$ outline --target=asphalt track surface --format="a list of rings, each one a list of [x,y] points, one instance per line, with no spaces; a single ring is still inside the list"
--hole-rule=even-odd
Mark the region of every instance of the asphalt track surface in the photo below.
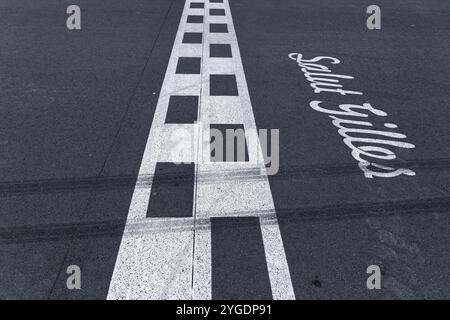
[[[382,30],[368,30],[365,25],[369,1],[229,0],[234,26],[256,127],[280,130],[280,171],[268,178],[295,299],[413,299],[450,298],[450,129],[448,125],[450,93],[450,4],[445,1],[377,1],[382,11]],[[82,10],[82,30],[67,31],[65,10],[73,1],[0,0],[0,182],[0,299],[104,299],[108,296],[141,163],[185,3],[181,0],[77,1]],[[416,176],[366,179],[327,116],[310,108],[309,103],[317,98],[297,64],[287,56],[295,51],[310,59],[317,56],[333,56],[342,62],[332,66],[334,72],[354,76],[344,87],[364,92],[364,96],[325,94],[327,106],[368,102],[387,113],[390,121],[396,124],[416,148],[395,150],[402,165],[415,170]],[[211,299],[274,299],[260,224],[255,217],[211,221]],[[178,202],[184,193],[176,171],[166,179],[167,203]],[[373,264],[381,265],[383,278],[381,290],[368,290],[366,268]],[[82,290],[68,290],[66,268],[74,263],[82,269]]]

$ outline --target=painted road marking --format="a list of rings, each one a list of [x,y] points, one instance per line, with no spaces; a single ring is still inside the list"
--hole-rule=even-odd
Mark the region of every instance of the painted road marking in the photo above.
[[[131,201],[123,238],[121,243],[109,289],[108,299],[191,299],[193,246],[194,236],[193,230],[194,224],[194,217],[180,218],[146,218],[152,184],[152,181],[146,181],[146,187],[138,187],[140,177],[153,177],[157,162],[194,162],[188,153],[179,154],[179,158],[167,151],[167,147],[170,143],[170,138],[176,130],[184,129],[193,134],[196,127],[194,124],[165,124],[165,121],[171,95],[184,96],[200,96],[201,82],[200,74],[196,75],[188,74],[176,74],[176,69],[179,58],[184,57],[202,58],[202,44],[187,44],[181,43],[186,32],[203,32],[203,24],[186,23],[188,15],[204,15],[204,2],[187,0],[185,4],[156,108],[140,169],[137,183]],[[143,232],[135,232],[133,225],[142,224],[149,226],[149,231]]]
[[[187,0],[183,12],[159,98],[130,207],[124,234],[109,289],[108,299],[212,299],[211,242],[211,217],[257,217],[259,221],[272,297],[276,299],[295,299],[287,262],[275,212],[272,196],[259,141],[251,139],[247,141],[249,162],[211,162],[209,146],[204,147],[200,137],[209,137],[209,126],[217,124],[230,124],[243,126],[246,132],[256,132],[256,126],[228,1],[195,1]],[[193,206],[193,217],[171,218],[146,218],[153,183],[148,178],[153,176],[157,162],[192,162],[196,164]],[[181,124],[165,123],[170,96],[200,96],[198,110],[198,124],[185,123]],[[171,138],[180,128],[195,138],[191,144],[187,143],[185,152],[176,153],[170,152]],[[200,74],[176,74],[179,58],[201,58]],[[225,58],[211,57],[210,50],[216,45],[230,49]],[[183,43],[185,33],[202,33],[202,43]],[[148,232],[132,232],[139,222],[151,227]],[[188,16],[203,15],[203,23],[188,23]],[[147,184],[144,188],[139,177],[147,177]],[[215,82],[211,79],[219,80],[217,88],[210,88]],[[210,12],[223,12],[225,15],[209,15]],[[253,173],[252,179],[246,179],[247,173]],[[230,90],[229,84],[234,81],[234,87]]]
[[[210,152],[209,148],[203,148],[202,162],[198,164],[197,179],[196,219],[206,225],[195,229],[194,270],[194,299],[211,299],[211,246],[210,217],[255,216],[261,215],[260,222],[273,299],[295,299],[294,293],[281,237],[276,217],[272,196],[265,169],[260,144],[252,145],[252,141],[248,141],[250,162],[208,162]],[[205,24],[207,31],[211,24],[226,26],[227,33],[205,32],[204,36],[203,57],[210,57],[210,44],[227,44],[231,46],[232,58],[203,58],[202,63],[202,91],[200,113],[201,135],[210,128],[211,124],[243,124],[245,131],[257,131],[243,67],[228,0],[224,0],[223,3],[205,3],[205,8],[208,13],[213,9],[218,9],[226,11],[224,16],[205,15]],[[236,81],[238,96],[210,96],[210,79],[211,75],[233,75]],[[230,172],[254,171],[262,173],[251,181],[246,181],[237,177],[230,178]],[[210,183],[203,178],[213,173],[218,177],[214,183]],[[222,26],[220,30],[226,30]]]

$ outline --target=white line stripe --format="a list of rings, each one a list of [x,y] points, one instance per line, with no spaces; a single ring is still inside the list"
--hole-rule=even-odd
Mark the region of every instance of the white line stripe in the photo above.
[[[204,35],[204,50],[202,64],[202,83],[201,110],[200,119],[202,134],[208,133],[210,123],[224,123],[243,124],[246,132],[256,130],[256,126],[245,77],[228,1],[224,0],[221,4],[205,4],[206,14],[205,19],[206,31]],[[233,216],[243,216],[243,212],[275,211],[269,183],[265,171],[260,143],[256,147],[249,145],[249,155],[250,163],[208,163],[210,153],[208,148],[203,149],[202,160],[198,165],[197,175],[199,179],[197,185],[196,214],[197,219],[203,220],[208,217]],[[272,224],[261,224],[261,228],[273,298],[278,299],[294,299],[295,297],[277,221],[274,214]],[[195,299],[211,299],[211,234],[203,229],[195,229],[194,267],[193,286]],[[238,88],[239,97],[209,97],[209,80],[210,74],[235,74]],[[216,17],[211,18],[208,11],[212,7],[225,9],[225,16],[219,21],[226,21],[228,28],[228,33],[222,34],[209,34],[209,23],[217,21]],[[250,181],[243,181],[239,179],[230,179],[229,175],[220,171],[225,168],[237,170],[244,170],[250,166],[263,173],[260,177]],[[210,43],[227,43],[231,45],[233,58],[224,59],[209,59],[209,47]],[[203,182],[202,176],[216,171],[218,180],[213,184]],[[217,104],[213,103],[214,99],[221,101]],[[233,106],[232,112],[229,110]]]
[[[292,285],[289,269],[287,263],[282,240],[276,216],[274,214],[272,223],[268,223],[260,216],[260,222],[266,257],[267,266],[271,285],[273,300],[294,300],[295,296]]]
[[[192,282],[193,218],[185,218],[184,229],[177,228],[160,230],[161,224],[170,225],[170,220],[180,221],[180,218],[172,219],[146,219],[147,208],[151,190],[151,183],[144,189],[137,181],[130,206],[124,233],[110,285],[107,299],[190,299],[192,295]],[[187,15],[201,11],[189,9],[191,0],[187,0],[185,5],[161,90],[138,176],[153,175],[157,161],[177,161],[164,152],[167,148],[167,135],[178,126],[164,124],[167,111],[170,94],[200,95],[200,75],[183,75],[175,74],[176,68],[180,54],[184,53],[186,45],[182,41],[186,26]],[[141,220],[146,220],[145,224],[155,224],[154,228],[150,227],[148,232],[140,233],[132,232],[131,228]],[[199,45],[193,45],[193,50]]]

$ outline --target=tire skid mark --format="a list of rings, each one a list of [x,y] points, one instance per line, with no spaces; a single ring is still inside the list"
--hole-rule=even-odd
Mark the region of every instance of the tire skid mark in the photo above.
[[[416,254],[414,245],[406,246],[406,240],[396,235],[403,233],[402,225],[395,221],[384,223],[377,218],[386,217],[396,217],[400,218],[404,215],[430,215],[450,212],[450,197],[437,197],[439,198],[401,200],[386,202],[351,203],[343,205],[333,205],[299,208],[293,208],[277,209],[278,219],[287,222],[319,220],[341,220],[366,218],[370,227],[377,232],[376,245],[380,257],[393,260],[398,259],[395,249],[402,249],[409,248],[407,258]],[[123,234],[123,220],[114,219],[79,223],[77,222],[70,223],[12,226],[0,228],[0,244],[5,244],[63,240],[71,238],[81,239],[114,236]],[[161,219],[159,224],[154,221],[150,222],[146,219],[132,221],[124,235],[154,232],[171,232],[175,230],[189,230],[192,224],[184,219]],[[269,224],[273,223],[274,212],[269,210],[256,212],[241,212],[242,215],[255,215],[261,217],[261,224]],[[209,229],[209,218],[198,218],[196,229]]]
[[[61,193],[67,192],[93,190],[113,190],[125,188],[146,187],[153,181],[153,175],[133,175],[119,175],[99,177],[81,177],[54,179],[43,179],[20,181],[14,181],[0,182],[0,197],[28,194]],[[361,171],[354,164],[348,163],[349,164],[298,166],[280,166],[278,174],[270,177],[271,180],[286,180],[304,178],[318,178],[351,175],[357,175]],[[204,173],[198,180],[214,182],[218,180],[217,175],[224,175],[226,179],[235,179],[250,180],[259,178],[262,175],[260,171],[253,169],[243,170],[215,170],[208,173]],[[426,160],[415,160],[407,162],[408,166],[418,172],[439,171],[441,170],[447,172],[450,168],[450,159],[430,159]],[[163,183],[173,183],[187,181],[188,175],[173,174],[167,173]],[[448,193],[448,189],[444,186],[441,188]]]

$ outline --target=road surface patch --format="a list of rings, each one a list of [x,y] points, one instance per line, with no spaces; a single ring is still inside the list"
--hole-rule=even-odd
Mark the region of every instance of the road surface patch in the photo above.
[[[229,44],[210,44],[210,57],[213,58],[232,58],[231,47]]]
[[[192,212],[193,204],[195,168],[193,163],[188,163],[179,164],[158,162],[156,166],[155,174],[153,178],[152,186],[147,215],[148,218],[157,217],[192,217]],[[167,174],[182,178],[178,181],[176,180],[167,182]]]
[[[210,16],[225,16],[225,10],[223,9],[210,9]]]
[[[187,19],[187,23],[203,23],[203,16],[201,15],[189,15]]]
[[[168,109],[165,123],[169,123],[176,124],[176,123],[193,124],[197,120],[198,108],[198,96],[178,96],[174,95],[170,97]]]
[[[258,217],[227,217],[225,218],[211,218],[211,231],[212,237],[211,242],[213,258],[212,277],[213,299],[225,300],[246,299],[272,299],[272,297],[266,262],[262,236]]]
[[[228,33],[228,28],[227,24],[219,23],[213,23],[209,25],[210,34],[211,33]]]
[[[200,74],[200,68],[201,60],[200,58],[190,57],[180,57],[178,61],[176,72],[178,74]]]

